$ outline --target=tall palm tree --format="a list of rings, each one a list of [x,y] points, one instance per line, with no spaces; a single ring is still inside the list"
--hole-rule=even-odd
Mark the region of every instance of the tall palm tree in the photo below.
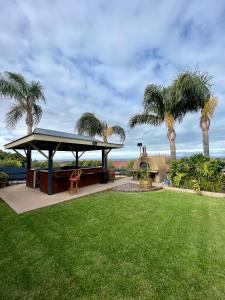
[[[215,109],[218,103],[218,100],[212,97],[210,89],[211,89],[211,83],[210,85],[211,78],[208,73],[202,72],[197,72],[199,71],[193,72],[187,71],[180,74],[177,79],[173,82],[175,93],[175,99],[182,99],[183,102],[186,102],[185,106],[188,106],[188,109],[194,111],[200,111],[200,127],[202,131],[203,146],[203,150],[204,156],[209,157],[209,135],[210,121],[213,115]]]
[[[97,135],[102,136],[104,142],[108,142],[108,137],[114,134],[119,135],[122,142],[125,140],[125,132],[123,128],[119,126],[114,126],[110,127],[109,128],[107,123],[100,120],[92,113],[86,112],[80,117],[76,123],[75,128],[80,134],[86,134],[90,136],[94,136]]]
[[[185,114],[185,110],[180,108],[182,108],[180,103],[173,101],[173,97],[174,91],[170,86],[166,88],[155,84],[151,84],[146,87],[144,94],[143,112],[135,115],[130,119],[129,124],[131,128],[135,127],[137,125],[145,124],[149,124],[153,126],[158,126],[165,122],[167,129],[167,137],[169,141],[170,147],[170,154],[171,160],[176,160],[176,141],[175,122],[178,121],[180,122]]]
[[[21,74],[9,72],[5,72],[0,75],[0,95],[5,98],[10,98],[14,100],[9,111],[6,116],[6,123],[8,127],[15,127],[18,121],[25,115],[25,119],[27,127],[27,135],[32,133],[33,126],[39,123],[43,112],[41,107],[38,102],[42,99],[45,103],[45,99],[42,85],[38,82],[34,81],[28,82],[25,79]]]

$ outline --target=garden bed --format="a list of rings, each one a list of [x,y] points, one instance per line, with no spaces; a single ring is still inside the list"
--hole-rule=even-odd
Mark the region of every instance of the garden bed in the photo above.
[[[145,188],[140,187],[140,185],[136,183],[125,183],[127,184],[123,184],[119,186],[115,187],[112,189],[113,191],[128,192],[144,192],[157,191],[163,188],[161,187],[152,187],[147,189]]]
[[[166,190],[170,191],[181,192],[196,194],[197,194],[194,190],[182,188],[180,188],[169,186],[164,186],[163,188]],[[212,197],[221,198],[225,198],[225,193],[213,192],[205,191],[201,191],[199,195],[209,196]]]

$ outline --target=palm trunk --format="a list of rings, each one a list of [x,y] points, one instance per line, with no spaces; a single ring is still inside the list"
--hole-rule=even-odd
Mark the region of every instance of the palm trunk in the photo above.
[[[203,147],[203,152],[205,157],[209,157],[209,130],[210,124],[209,120],[201,120],[200,122],[200,126],[202,131]]]
[[[27,133],[28,135],[32,133],[33,125],[33,118],[31,113],[29,112],[27,112],[26,122],[27,128]]]
[[[209,157],[209,139],[208,130],[204,130],[202,131],[203,139],[203,152],[205,157]]]
[[[169,141],[170,147],[170,156],[171,160],[176,160],[176,146],[175,142],[176,138],[176,134],[174,129],[168,129],[167,136]]]

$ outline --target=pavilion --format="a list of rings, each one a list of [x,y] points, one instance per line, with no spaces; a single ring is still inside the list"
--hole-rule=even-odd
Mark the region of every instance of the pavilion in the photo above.
[[[56,192],[65,190],[68,183],[68,179],[71,173],[74,169],[79,168],[79,159],[83,154],[84,152],[89,151],[100,150],[102,155],[102,166],[99,168],[89,168],[88,171],[84,170],[85,179],[82,184],[85,185],[98,182],[100,174],[107,171],[107,154],[113,149],[118,149],[123,147],[123,144],[107,143],[99,140],[93,137],[45,129],[36,128],[32,134],[22,137],[5,145],[5,149],[10,149],[20,154],[19,150],[24,150],[26,159],[27,177],[27,185],[34,188],[36,187],[37,175],[36,170],[32,169],[32,151],[36,150],[48,160],[48,169],[38,170],[41,191],[45,192],[50,195]],[[67,169],[53,170],[53,158],[57,151],[63,151],[72,152],[75,158],[75,165]]]

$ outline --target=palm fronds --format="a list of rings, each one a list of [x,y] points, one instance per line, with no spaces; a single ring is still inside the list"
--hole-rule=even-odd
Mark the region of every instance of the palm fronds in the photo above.
[[[145,113],[141,114],[137,114],[130,118],[129,125],[132,129],[133,128],[137,125],[149,124],[154,126],[158,126],[159,125],[164,121],[164,117],[154,115],[146,114],[148,113]]]
[[[123,143],[124,141],[126,136],[125,133],[124,129],[120,126],[112,126],[111,129],[112,133],[110,134],[118,135],[120,138]]]
[[[30,83],[29,90],[29,94],[32,99],[36,101],[43,100],[45,102],[44,89],[42,85],[41,86],[40,82],[33,81]]]
[[[203,72],[197,72],[186,71],[178,75],[177,79],[172,84],[174,91],[174,98],[176,102],[180,104],[181,109],[185,112],[196,112],[200,109],[204,107],[205,102],[210,98],[211,77],[207,73]]]
[[[101,135],[102,135],[103,129],[101,121],[92,113],[87,112],[83,114],[76,123],[75,129],[77,129],[79,134],[86,134],[90,136]]]
[[[107,142],[107,138],[113,134],[118,134],[123,142],[125,139],[125,132],[122,127],[118,126],[108,127],[107,123],[103,121],[101,121],[92,113],[86,112],[80,117],[76,123],[75,129],[79,131],[77,132],[81,134],[86,134],[90,136],[94,136],[97,135],[102,136],[104,141]]]
[[[218,103],[218,100],[215,98],[210,98],[205,104],[201,112],[201,118],[204,119],[211,119],[211,118]]]
[[[26,123],[28,127],[28,131],[31,132],[33,124],[38,124],[42,116],[42,108],[36,103],[40,100],[45,101],[44,93],[44,89],[40,83],[35,81],[27,82],[21,74],[9,72],[5,72],[2,74],[0,74],[0,96],[4,98],[11,98],[15,103],[7,114],[6,119],[7,126],[15,127],[18,120],[25,114],[26,116]]]
[[[41,106],[35,103],[33,105],[33,110],[32,114],[33,116],[33,120],[34,124],[38,124],[40,121],[42,117],[43,112]]]
[[[6,126],[9,128],[15,128],[15,127],[17,123],[22,117],[24,112],[20,105],[12,105],[9,111],[6,115]]]

